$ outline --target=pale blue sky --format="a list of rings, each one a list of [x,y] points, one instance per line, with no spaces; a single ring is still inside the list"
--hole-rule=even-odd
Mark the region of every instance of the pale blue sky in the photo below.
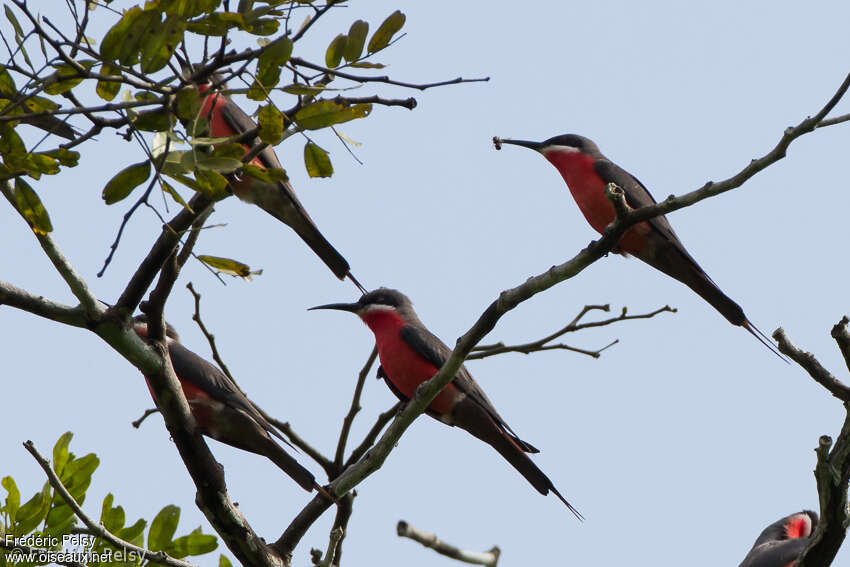
[[[407,13],[406,37],[379,58],[399,80],[426,82],[489,75],[492,81],[420,92],[364,86],[355,95],[416,96],[417,110],[376,107],[371,117],[339,128],[359,143],[357,164],[330,132],[314,138],[331,152],[336,174],[331,180],[308,180],[301,161],[303,139],[293,137],[277,150],[304,204],[367,287],[393,286],[410,295],[423,322],[450,345],[500,292],[571,257],[594,237],[555,170],[541,157],[519,147],[493,151],[492,135],[540,140],[569,131],[593,138],[605,154],[641,179],[658,199],[727,177],[774,146],[784,128],[819,110],[848,71],[847,3],[735,2],[542,2],[533,11],[509,2],[356,2],[316,25],[300,54],[321,60],[328,42],[358,17],[376,25],[396,7]],[[344,565],[450,565],[448,560],[394,534],[399,518],[471,550],[502,547],[502,565],[540,564],[737,566],[762,528],[782,515],[818,505],[812,470],[818,435],[839,433],[844,409],[796,366],[782,364],[744,331],[733,327],[691,291],[636,260],[611,256],[506,315],[486,341],[536,339],[568,322],[585,304],[606,303],[638,313],[669,304],[680,312],[582,333],[569,341],[591,349],[621,339],[598,360],[566,352],[499,356],[468,367],[517,434],[542,450],[534,460],[588,520],[581,524],[553,497],[541,497],[497,453],[465,433],[424,417],[413,425],[382,469],[360,486],[342,560]],[[204,233],[197,252],[236,258],[265,271],[252,282],[219,283],[198,263],[189,263],[169,302],[167,315],[189,348],[208,357],[207,344],[191,320],[191,297],[183,287],[190,279],[203,295],[203,313],[230,368],[249,395],[330,454],[359,369],[374,343],[370,331],[349,314],[306,312],[311,305],[356,299],[353,286],[336,280],[289,229],[257,209],[230,199],[220,204],[212,221],[228,225]],[[828,331],[847,312],[846,213],[850,203],[846,178],[848,125],[809,134],[791,147],[787,158],[735,191],[670,215],[669,220],[700,265],[767,335],[779,326],[842,378],[847,372]],[[172,502],[183,507],[182,532],[207,523],[193,505],[193,487],[158,416],[134,431],[129,424],[152,404],[141,376],[95,336],[0,307],[4,369],[2,475],[12,474],[27,495],[43,485],[42,471],[19,444],[31,438],[44,453],[65,429],[75,431],[72,450],[102,457],[85,508],[95,515],[109,490],[133,520]],[[105,278],[95,278],[128,202],[106,208],[99,194],[117,169],[141,159],[138,148],[107,132],[83,148],[83,164],[61,176],[33,183],[52,215],[55,240],[101,299],[112,301],[149,247],[161,223],[148,209],[138,212]],[[230,493],[259,534],[273,541],[309,497],[268,461],[210,442],[226,471]],[[0,206],[0,279],[64,302],[72,298],[15,212]],[[384,384],[369,379],[351,438],[358,439],[395,399]],[[327,547],[328,513],[296,550],[296,564],[307,565],[309,547]]]

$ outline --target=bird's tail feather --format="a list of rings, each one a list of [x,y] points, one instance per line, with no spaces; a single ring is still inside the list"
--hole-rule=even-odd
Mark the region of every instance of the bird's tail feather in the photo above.
[[[554,486],[550,479],[542,472],[526,454],[521,446],[504,431],[483,408],[468,397],[457,404],[452,414],[456,425],[464,429],[479,439],[490,445],[497,451],[539,492],[544,495],[553,492],[568,508],[578,519],[583,520],[583,516],[566,500]]]

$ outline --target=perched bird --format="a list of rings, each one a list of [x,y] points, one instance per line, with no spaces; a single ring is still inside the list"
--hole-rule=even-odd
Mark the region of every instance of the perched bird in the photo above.
[[[310,491],[315,488],[321,492],[325,492],[315,481],[313,474],[302,466],[272,439],[271,434],[291,446],[275,428],[263,417],[253,404],[226,375],[215,366],[182,345],[174,328],[166,323],[166,341],[173,368],[186,398],[196,423],[201,433],[228,445],[267,457],[304,489]],[[146,338],[148,333],[147,316],[141,315],[133,319],[134,330],[140,337]],[[148,387],[156,402],[156,397],[148,381]]]
[[[374,333],[381,364],[378,372],[398,398],[404,401],[411,399],[419,385],[432,377],[443,365],[452,351],[425,327],[414,311],[411,301],[398,290],[380,288],[363,295],[356,303],[338,303],[319,306],[310,309],[329,309],[347,311],[358,315]],[[494,448],[533,485],[538,492],[545,495],[551,491],[581,520],[581,515],[561,494],[549,479],[526,454],[539,452],[536,448],[519,438],[505,422],[466,368],[462,366],[455,377],[428,406],[427,413],[445,424],[460,427]]]
[[[282,222],[290,226],[339,279],[349,278],[362,293],[366,291],[351,273],[349,264],[321,233],[299,200],[288,180],[267,182],[248,176],[230,175],[228,179],[232,191],[240,200],[255,204]],[[256,128],[256,124],[230,97],[210,90],[211,82],[199,85],[198,89],[203,98],[199,116],[209,119],[210,135],[215,138],[224,138],[246,133]],[[268,169],[283,169],[272,147],[265,147],[250,163]],[[247,153],[249,147],[244,144]]]
[[[593,141],[585,137],[573,134],[565,134],[540,142],[494,138],[497,150],[504,144],[519,145],[539,152],[559,171],[585,218],[600,235],[616,217],[615,209],[604,193],[608,183],[615,183],[624,191],[626,202],[633,210],[657,203],[646,188],[639,180],[604,156]],[[688,252],[673,230],[665,216],[661,215],[635,225],[624,233],[614,252],[626,255],[630,254],[688,286],[710,304],[732,324],[743,327],[773,352],[782,357],[767,337],[750,322],[739,305],[723,293]]]
[[[808,545],[813,532],[818,522],[818,515],[812,511],[805,510],[785,517],[770,525],[762,532],[739,567],[790,567]]]

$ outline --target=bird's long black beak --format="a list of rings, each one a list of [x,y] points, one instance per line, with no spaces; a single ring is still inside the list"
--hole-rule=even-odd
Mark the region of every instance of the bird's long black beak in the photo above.
[[[528,148],[537,151],[541,151],[545,145],[541,142],[537,142],[521,140],[509,139],[505,139],[497,137],[494,137],[493,140],[494,145],[497,150],[500,149],[502,144],[507,144],[516,145]]]
[[[308,310],[335,310],[346,311],[354,313],[358,312],[362,306],[356,302],[354,303],[335,303],[322,305],[309,308]]]

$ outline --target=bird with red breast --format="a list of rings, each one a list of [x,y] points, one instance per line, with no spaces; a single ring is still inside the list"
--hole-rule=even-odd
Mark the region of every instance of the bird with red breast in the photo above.
[[[409,298],[397,290],[380,288],[363,295],[357,302],[328,304],[310,308],[314,310],[325,309],[345,311],[356,314],[374,332],[380,363],[378,374],[400,400],[406,401],[412,398],[418,386],[433,377],[451,355],[451,349],[425,327],[416,314]],[[553,492],[580,520],[581,515],[560,493],[549,478],[529,458],[528,453],[539,453],[538,449],[518,437],[501,416],[465,367],[461,366],[457,374],[432,401],[426,410],[429,415],[448,425],[460,427],[491,446],[498,452],[543,495]]]

